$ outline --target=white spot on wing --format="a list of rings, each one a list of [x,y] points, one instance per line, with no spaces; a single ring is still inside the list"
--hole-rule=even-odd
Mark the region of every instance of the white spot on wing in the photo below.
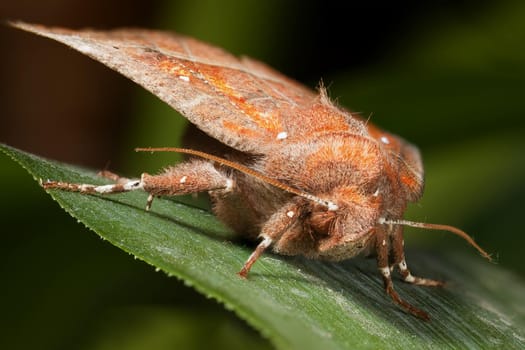
[[[387,138],[389,137],[384,136],[383,135],[380,139],[382,143],[387,144],[391,143],[389,142],[391,141]]]
[[[277,135],[277,139],[280,140],[286,139],[288,136],[287,132],[283,131],[281,133],[280,131]]]
[[[195,97],[195,98],[184,101],[181,102],[181,108],[184,109],[193,109],[194,107],[199,105],[205,102],[207,98],[203,95],[199,95]]]
[[[94,50],[92,46],[85,44],[81,44],[76,47],[78,51],[79,51],[85,54],[89,54],[87,55],[94,53]]]
[[[179,183],[184,184],[187,180],[187,176],[183,176],[179,181]]]
[[[186,81],[184,82],[189,82],[190,80],[191,79],[187,76],[181,75],[179,77],[180,80]]]

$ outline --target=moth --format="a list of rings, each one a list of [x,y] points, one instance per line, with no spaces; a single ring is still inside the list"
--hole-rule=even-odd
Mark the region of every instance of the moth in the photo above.
[[[428,320],[428,313],[404,301],[393,288],[392,272],[398,270],[403,281],[422,286],[441,286],[444,282],[413,276],[408,268],[404,255],[403,226],[449,231],[463,238],[490,261],[490,256],[464,232],[452,226],[408,221],[403,216],[408,203],[417,201],[423,193],[423,164],[418,149],[400,137],[384,131],[331,102],[322,86],[318,92],[312,91],[262,63],[246,57],[238,58],[221,49],[179,34],[139,29],[124,29],[108,31],[74,30],[14,22],[12,26],[56,40],[81,52],[117,71],[144,87],[181,113],[211,139],[213,147],[188,149],[176,148],[138,149],[144,151],[168,151],[186,153],[193,157],[156,175],[143,173],[139,179],[128,180],[111,175],[117,182],[111,185],[74,184],[47,180],[42,187],[91,194],[108,194],[139,190],[149,193],[146,208],[150,210],[154,197],[209,192],[216,216],[239,234],[259,242],[238,274],[246,279],[253,264],[269,248],[279,254],[305,256],[312,259],[343,260],[359,256],[375,255],[386,293],[410,314]]]

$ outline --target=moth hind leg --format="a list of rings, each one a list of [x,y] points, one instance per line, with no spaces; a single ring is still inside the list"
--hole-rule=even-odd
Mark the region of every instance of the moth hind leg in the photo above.
[[[403,231],[402,227],[397,227],[395,232],[391,236],[393,259],[393,263],[390,268],[391,272],[394,268],[397,268],[404,282],[410,283],[416,285],[437,287],[446,285],[444,281],[435,280],[416,276],[412,275],[407,265],[404,252],[404,248]]]
[[[154,196],[175,196],[206,191],[223,190],[230,191],[234,186],[233,180],[224,173],[216,169],[211,162],[202,160],[191,160],[166,169],[164,172],[157,175],[152,175],[145,173],[142,174],[140,179],[131,179],[122,178],[110,172],[103,172],[102,176],[118,182],[116,184],[102,185],[70,183],[55,181],[46,181],[41,184],[46,189],[56,189],[87,194],[111,194],[139,190],[143,190],[149,194],[146,207],[146,211],[150,209]]]
[[[125,192],[136,190],[143,190],[143,184],[142,180],[136,179],[132,180],[126,179],[127,181],[119,182],[115,184],[101,185],[90,184],[72,183],[57,181],[48,180],[46,181],[41,181],[41,184],[44,189],[55,189],[67,191],[72,192],[77,192],[85,194],[109,194]]]
[[[131,179],[124,177],[121,176],[108,170],[102,170],[97,173],[98,176],[105,178],[112,181],[116,183],[120,183],[121,184],[131,181]]]

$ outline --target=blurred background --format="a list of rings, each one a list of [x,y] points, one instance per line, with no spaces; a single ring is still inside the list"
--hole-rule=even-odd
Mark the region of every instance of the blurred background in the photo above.
[[[0,17],[60,26],[108,28],[130,26],[174,30],[258,59],[315,89],[321,77],[337,103],[371,118],[374,123],[419,145],[426,165],[426,192],[422,201],[408,210],[408,219],[451,224],[463,228],[496,257],[499,265],[521,279],[525,276],[523,223],[525,188],[525,2],[517,0],[487,1],[473,0],[451,1],[346,1],[344,7],[334,1],[253,1],[249,0],[197,1],[110,1],[25,0],[0,2]],[[1,155],[2,182],[1,220],[4,227],[0,247],[2,285],[0,294],[1,326],[0,349],[84,349],[201,348],[213,343],[216,348],[269,348],[256,332],[218,304],[195,293],[174,278],[168,278],[103,241],[65,214],[18,165]],[[152,172],[179,159],[174,155],[146,155],[133,152],[135,146],[176,146],[186,124],[183,118],[146,91],[111,70],[58,43],[3,26],[0,30],[0,142],[46,157],[95,169],[107,168],[124,175],[135,176],[144,171]],[[407,230],[406,238],[408,249],[461,250],[466,254],[478,255],[461,240],[447,233]]]

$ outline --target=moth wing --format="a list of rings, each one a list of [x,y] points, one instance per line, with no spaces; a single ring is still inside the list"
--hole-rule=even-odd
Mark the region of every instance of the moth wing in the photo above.
[[[376,126],[368,122],[367,126],[369,135],[377,141],[383,148],[387,150],[390,155],[390,160],[394,169],[395,176],[399,178],[400,184],[405,193],[407,200],[414,202],[419,200],[423,193],[424,185],[424,171],[421,156],[418,148],[408,142],[401,137],[389,133],[376,127]]]
[[[238,58],[221,49],[178,34],[138,29],[124,29],[108,31],[82,30],[70,30],[16,22],[13,26],[56,40],[81,52],[119,72],[144,87],[178,111],[208,135],[240,151],[263,155],[280,142],[289,142],[292,138],[311,137],[313,133],[334,130],[343,131],[348,129],[346,113],[334,108],[333,113],[327,115],[323,109],[331,109],[332,105],[324,103],[317,94],[261,63],[247,58]]]

